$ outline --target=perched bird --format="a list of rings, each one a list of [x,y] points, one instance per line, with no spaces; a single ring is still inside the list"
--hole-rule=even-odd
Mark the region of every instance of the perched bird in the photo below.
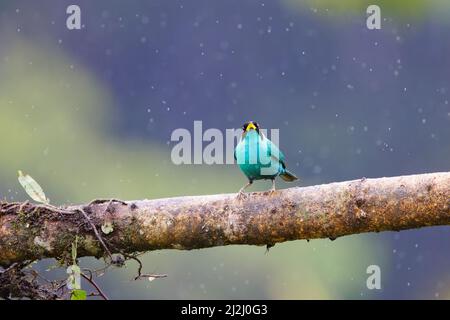
[[[283,154],[276,145],[263,135],[257,122],[251,121],[245,123],[242,127],[243,132],[240,140],[235,149],[234,156],[241,170],[248,179],[248,183],[240,189],[238,197],[244,196],[244,190],[252,184],[254,180],[268,179],[272,180],[272,185],[271,192],[275,191],[275,177],[280,176],[283,180],[291,182],[298,179],[295,175],[286,169],[285,158]]]

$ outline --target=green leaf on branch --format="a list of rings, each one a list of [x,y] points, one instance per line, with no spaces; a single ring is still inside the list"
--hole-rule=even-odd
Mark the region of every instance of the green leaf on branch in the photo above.
[[[19,182],[22,186],[28,195],[35,201],[46,204],[49,204],[49,199],[47,199],[41,187],[31,176],[27,174],[25,176],[19,169],[18,174],[19,174],[18,178]]]
[[[71,291],[71,300],[86,300],[87,298],[87,294],[85,290],[78,289]]]

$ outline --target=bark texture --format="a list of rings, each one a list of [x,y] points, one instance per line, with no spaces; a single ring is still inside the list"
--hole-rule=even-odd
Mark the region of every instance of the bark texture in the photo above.
[[[92,226],[101,234],[106,245],[112,253],[129,253],[160,249],[178,249],[185,250],[236,244],[259,245],[273,245],[280,242],[301,239],[328,238],[334,239],[341,236],[366,232],[393,231],[431,226],[450,224],[450,172],[436,173],[373,179],[363,179],[306,187],[297,187],[271,192],[250,193],[246,199],[237,199],[236,194],[197,196],[135,201],[95,200],[89,204],[60,208],[26,203],[13,203],[1,202],[0,207],[0,265],[7,266],[13,263],[46,258],[63,258],[70,253],[71,243],[78,234],[78,256],[103,256],[105,248],[96,236]],[[101,230],[101,225],[112,224],[113,231],[106,235]]]

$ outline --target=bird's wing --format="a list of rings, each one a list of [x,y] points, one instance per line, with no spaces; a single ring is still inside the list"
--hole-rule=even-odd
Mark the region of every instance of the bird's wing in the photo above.
[[[275,160],[275,161],[279,161],[282,165],[284,169],[285,167],[285,158],[284,154],[280,151],[278,147],[268,139],[267,140],[267,145],[271,158]]]
[[[236,150],[240,147],[241,143],[243,143],[243,140],[246,134],[245,132],[244,132],[241,137],[239,141],[234,150],[234,159],[237,160]]]

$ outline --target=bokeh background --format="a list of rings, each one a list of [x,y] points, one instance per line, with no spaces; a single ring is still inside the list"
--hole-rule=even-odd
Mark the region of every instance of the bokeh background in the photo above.
[[[217,193],[236,192],[246,180],[234,165],[173,165],[170,158],[172,131],[177,128],[193,129],[193,120],[203,120],[203,128],[237,128],[251,118],[266,128],[280,128],[280,145],[287,156],[289,167],[303,179],[297,186],[361,178],[445,171],[450,169],[450,2],[444,0],[384,1],[335,1],[177,0],[121,1],[1,0],[0,10],[0,197],[9,200],[24,200],[28,197],[17,182],[17,169],[29,173],[41,184],[54,204],[82,203],[100,197],[135,199]],[[109,296],[116,299],[211,299],[226,298],[311,299],[450,298],[450,231],[448,227],[433,227],[419,230],[347,236],[332,242],[328,240],[296,241],[276,245],[267,255],[262,247],[232,246],[190,251],[165,250],[147,253],[142,257],[146,272],[167,273],[169,278],[152,281],[131,281],[137,266],[132,261],[124,268],[111,270],[98,280]],[[70,31],[66,27],[66,7],[77,3],[81,8],[83,29]],[[382,275],[382,290],[367,290],[366,285],[366,267],[372,264],[380,265]],[[373,31],[366,28],[366,9],[369,4],[381,5],[382,29]],[[45,270],[56,262],[47,260],[34,265],[48,277],[65,276],[64,269]],[[83,257],[81,266],[100,266],[102,261]],[[253,190],[268,188],[270,183],[261,182]]]

